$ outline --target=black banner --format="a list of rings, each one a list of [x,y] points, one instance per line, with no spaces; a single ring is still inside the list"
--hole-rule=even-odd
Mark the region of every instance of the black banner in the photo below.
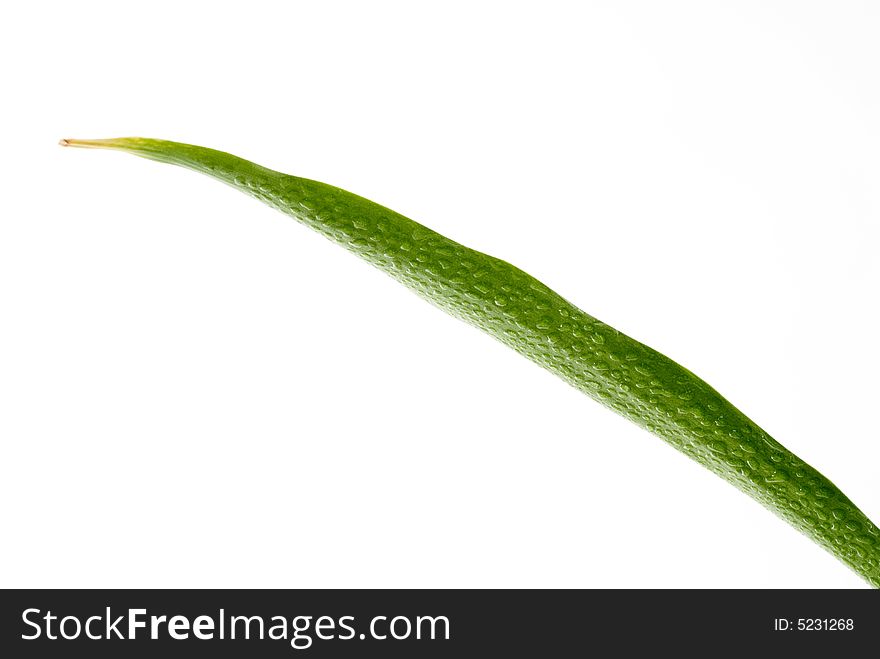
[[[880,632],[880,594],[874,591],[550,590],[9,590],[0,592],[0,654],[9,657],[123,657],[156,656],[164,658],[204,656],[291,657],[470,657],[480,653],[546,656],[550,653],[595,652],[602,656],[622,656],[652,648],[674,652],[675,656],[741,652],[760,657],[775,651],[827,651],[833,656],[850,651],[875,650]]]

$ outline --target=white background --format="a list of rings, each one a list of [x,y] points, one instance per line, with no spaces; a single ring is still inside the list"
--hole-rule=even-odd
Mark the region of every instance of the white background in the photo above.
[[[880,443],[878,435],[880,184],[880,6],[870,2],[307,3],[155,2],[143,6],[112,2],[38,2],[7,5],[0,22],[3,81],[0,223],[0,529],[0,585],[11,587],[863,587],[860,578],[734,488],[483,334],[443,314],[335,245],[240,193],[194,173],[116,153],[60,149],[57,139],[141,135],[219,147],[276,169],[330,182],[385,204],[465,244],[516,263],[598,318],[666,353],[705,378],[775,437],[826,474],[875,520],[880,519]]]

